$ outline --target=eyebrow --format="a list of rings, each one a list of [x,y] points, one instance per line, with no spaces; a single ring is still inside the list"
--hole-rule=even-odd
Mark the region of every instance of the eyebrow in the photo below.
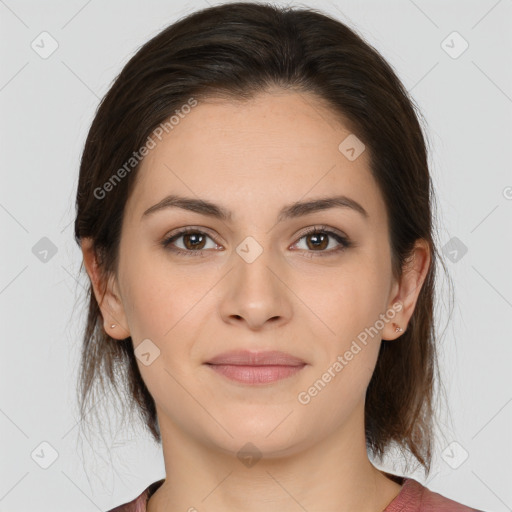
[[[278,218],[278,222],[289,219],[297,218],[312,213],[336,207],[350,209],[359,213],[367,220],[369,215],[362,205],[356,201],[344,195],[339,195],[331,197],[321,198],[306,201],[293,203],[282,208],[279,213]],[[179,208],[219,219],[225,221],[231,221],[233,213],[221,206],[204,199],[199,199],[173,195],[168,195],[156,204],[145,210],[142,216],[144,218],[158,211],[170,208]]]

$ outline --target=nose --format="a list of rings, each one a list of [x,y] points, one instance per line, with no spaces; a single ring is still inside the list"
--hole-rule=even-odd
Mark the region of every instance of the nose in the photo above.
[[[228,323],[235,324],[245,324],[250,330],[259,330],[271,325],[275,327],[283,325],[290,321],[292,314],[292,293],[286,283],[285,267],[280,265],[272,259],[269,251],[264,250],[253,262],[248,262],[236,253],[233,254],[233,267],[223,281],[222,298],[220,304],[220,313],[223,320]]]

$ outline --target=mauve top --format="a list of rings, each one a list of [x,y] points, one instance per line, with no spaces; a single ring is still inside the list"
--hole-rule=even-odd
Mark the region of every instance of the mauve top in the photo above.
[[[393,475],[396,482],[402,485],[401,491],[388,505],[382,512],[483,512],[447,498],[437,493],[433,492],[414,479],[405,477],[401,477]],[[108,511],[109,512],[146,512],[146,504],[153,493],[160,487],[164,480],[162,479],[153,483],[148,487],[137,497],[133,500]]]

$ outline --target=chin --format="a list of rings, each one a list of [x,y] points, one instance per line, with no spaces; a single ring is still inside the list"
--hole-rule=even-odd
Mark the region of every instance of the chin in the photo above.
[[[289,412],[285,414],[281,413],[277,420],[275,414],[258,414],[256,408],[251,416],[237,417],[224,417],[222,423],[229,435],[222,429],[218,429],[204,433],[204,438],[208,438],[210,446],[230,455],[240,457],[246,452],[254,452],[254,456],[274,459],[292,455],[304,449],[309,445],[313,445],[317,436],[314,431],[310,432],[309,441],[307,432],[301,430],[296,422],[300,419],[293,413],[286,417]]]

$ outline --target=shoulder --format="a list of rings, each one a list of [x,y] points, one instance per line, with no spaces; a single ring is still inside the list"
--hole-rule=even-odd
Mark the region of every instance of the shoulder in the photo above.
[[[155,482],[148,486],[144,491],[131,501],[118,506],[106,512],[146,512],[146,506],[149,499],[154,492],[161,486],[165,479],[160,480]]]
[[[483,512],[450,499],[430,490],[417,481],[411,478],[404,478],[403,481],[402,489],[392,502],[386,508],[384,512]]]

